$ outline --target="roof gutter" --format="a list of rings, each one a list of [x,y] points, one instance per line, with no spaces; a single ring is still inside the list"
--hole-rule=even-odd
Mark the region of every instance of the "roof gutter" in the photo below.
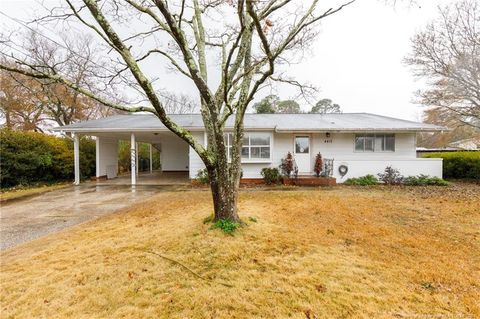
[[[244,127],[245,131],[273,131],[276,133],[314,133],[335,132],[339,133],[346,132],[350,133],[355,132],[437,132],[450,131],[450,129],[445,127],[421,128],[323,128],[313,129],[315,128],[307,129],[280,129],[276,126],[272,128],[266,128]],[[66,132],[102,133],[106,133],[110,132],[114,133],[129,132],[172,132],[166,128],[151,127],[153,128],[101,128],[85,127],[79,128],[57,127],[52,129],[52,131],[61,133]],[[204,127],[186,127],[184,128],[190,131],[199,132],[205,131]],[[227,132],[231,128],[226,128]]]

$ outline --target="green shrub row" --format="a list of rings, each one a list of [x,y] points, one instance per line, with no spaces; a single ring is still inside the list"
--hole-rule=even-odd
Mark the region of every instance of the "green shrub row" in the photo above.
[[[413,186],[427,186],[429,185],[444,186],[448,185],[448,182],[442,179],[437,177],[433,177],[426,175],[420,174],[422,175],[414,176],[410,176],[403,179],[402,183],[406,185]]]
[[[378,179],[372,175],[367,175],[360,177],[347,179],[344,183],[347,185],[368,186],[377,184],[381,181],[387,185],[399,185],[401,184],[411,186],[431,186],[429,185],[438,186],[444,186],[448,185],[448,182],[440,178],[421,174],[417,176],[413,176],[403,177],[399,176],[393,184],[387,181]],[[383,173],[378,175],[384,175]]]
[[[362,177],[352,178],[347,179],[344,183],[347,185],[355,185],[364,186],[375,185],[378,183],[378,179],[373,175],[369,175],[371,174],[363,176]]]
[[[423,157],[428,158],[443,158],[443,174],[444,178],[465,179],[473,179],[480,180],[480,152],[476,152],[472,151],[470,152],[466,151],[464,152],[442,152],[425,154]]]
[[[17,186],[26,186],[41,183],[51,183],[63,181],[73,180],[74,172],[73,140],[66,138],[61,138],[40,133],[30,132],[13,131],[5,129],[0,129],[0,182],[1,188],[5,188]],[[90,139],[82,138],[80,144],[80,170],[82,178],[87,178],[95,174],[95,141]]]

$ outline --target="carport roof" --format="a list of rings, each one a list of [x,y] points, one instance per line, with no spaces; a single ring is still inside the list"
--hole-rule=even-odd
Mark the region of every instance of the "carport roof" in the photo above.
[[[338,114],[245,114],[244,124],[245,130],[271,130],[288,132],[293,131],[304,132],[327,131],[423,131],[430,132],[448,130],[447,128],[430,124],[416,122],[367,113],[342,113]],[[169,131],[154,114],[127,114],[125,115],[116,115],[104,118],[72,124],[54,129],[55,131],[92,133],[99,132],[131,132],[154,131]],[[191,131],[202,131],[204,127],[200,114],[171,114],[170,117],[174,122]],[[234,118],[230,117],[226,124],[227,129],[233,127]]]

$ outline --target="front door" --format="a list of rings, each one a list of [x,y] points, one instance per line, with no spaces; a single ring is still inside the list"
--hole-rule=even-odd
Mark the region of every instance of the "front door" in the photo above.
[[[306,135],[299,135],[294,137],[294,155],[296,164],[298,168],[298,171],[300,174],[311,173],[311,166],[310,143],[310,136]]]

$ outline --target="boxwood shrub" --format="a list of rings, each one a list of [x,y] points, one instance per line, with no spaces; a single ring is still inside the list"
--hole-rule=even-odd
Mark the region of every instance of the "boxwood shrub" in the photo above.
[[[430,158],[443,158],[443,177],[449,179],[447,178],[460,179],[469,179],[480,180],[480,152],[470,151],[466,151],[462,152],[442,152],[425,154],[423,157]]]
[[[266,184],[269,185],[276,184],[280,182],[281,176],[279,169],[275,168],[264,168],[261,170],[261,174]]]

